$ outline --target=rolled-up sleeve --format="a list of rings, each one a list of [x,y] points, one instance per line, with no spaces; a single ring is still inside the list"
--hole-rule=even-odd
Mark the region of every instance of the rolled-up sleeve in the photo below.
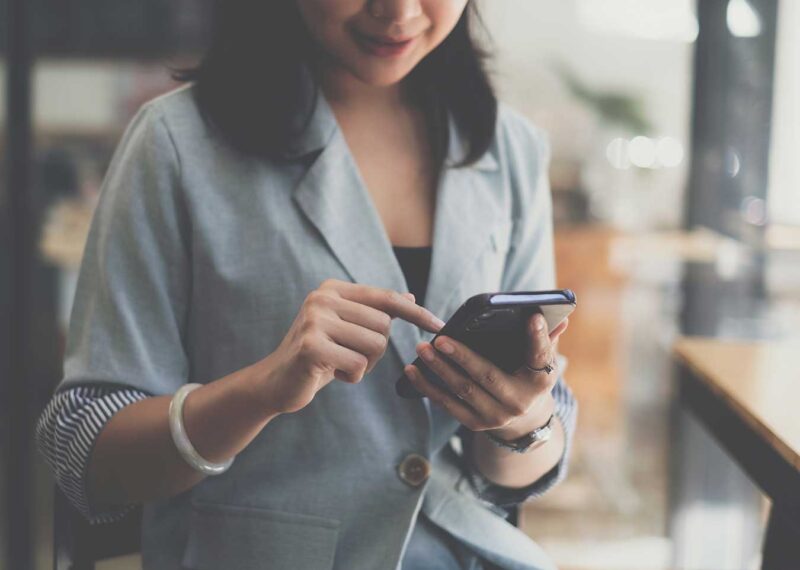
[[[40,417],[36,427],[36,437],[38,446],[55,475],[56,482],[72,505],[92,524],[112,522],[121,518],[131,509],[132,504],[99,512],[91,502],[87,486],[87,472],[91,453],[102,429],[112,416],[124,407],[147,397],[147,393],[131,389],[121,389],[98,386],[72,387],[58,393],[49,403]]]
[[[515,212],[513,232],[501,283],[503,291],[544,290],[557,288],[555,267],[552,199],[548,175],[550,149],[547,135],[514,110],[505,107],[506,152],[509,162],[509,173]],[[467,462],[468,475],[480,497],[491,503],[502,506],[514,505],[542,495],[566,477],[577,417],[578,405],[564,378],[567,358],[558,354],[559,376],[552,392],[556,404],[554,413],[564,428],[566,443],[561,459],[550,471],[530,485],[523,488],[511,488],[495,484],[482,476],[472,461],[471,443],[474,433],[463,427],[459,429]]]
[[[64,374],[54,396],[41,415],[37,427],[37,442],[65,493],[85,516],[93,518],[85,486],[86,470],[94,442],[108,419],[123,407],[149,395],[170,394],[187,381],[189,372],[186,337],[186,323],[191,284],[191,230],[188,212],[181,193],[180,160],[164,118],[154,102],[144,105],[127,127],[109,165],[91,223],[82,259],[71,312],[64,357]],[[97,515],[97,520],[110,518]]]

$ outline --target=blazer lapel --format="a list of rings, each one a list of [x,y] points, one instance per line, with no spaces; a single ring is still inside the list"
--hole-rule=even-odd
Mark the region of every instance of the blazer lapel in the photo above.
[[[305,136],[298,142],[296,155],[321,149],[294,190],[293,199],[320,233],[322,238],[354,282],[408,292],[407,284],[379,214],[330,107],[320,89],[318,102]],[[450,316],[441,314],[459,282],[470,268],[473,260],[487,242],[495,224],[503,217],[501,190],[496,159],[488,153],[471,167],[458,169],[451,168],[463,149],[454,120],[450,117],[450,147],[437,194],[430,275],[424,306],[442,319]],[[416,359],[416,344],[423,338],[421,329],[399,318],[393,320],[390,341],[404,364]]]

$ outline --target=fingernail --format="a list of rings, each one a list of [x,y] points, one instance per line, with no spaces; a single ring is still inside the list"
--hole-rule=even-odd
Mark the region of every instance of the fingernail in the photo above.
[[[430,362],[434,359],[434,355],[432,351],[428,348],[426,347],[420,351],[420,356],[426,361]]]
[[[537,331],[540,331],[544,329],[545,323],[545,319],[543,315],[541,314],[537,314],[535,318],[535,327]]]
[[[445,322],[435,316],[433,316],[431,320],[435,327],[440,328],[444,327],[445,323]]]

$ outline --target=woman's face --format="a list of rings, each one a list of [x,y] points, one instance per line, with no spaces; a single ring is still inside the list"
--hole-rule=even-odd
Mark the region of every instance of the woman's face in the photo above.
[[[343,69],[362,81],[373,86],[386,86],[399,82],[428,54],[442,42],[454,28],[469,0],[296,0],[302,16],[312,36],[322,47],[333,65]],[[406,40],[403,44],[397,40]]]

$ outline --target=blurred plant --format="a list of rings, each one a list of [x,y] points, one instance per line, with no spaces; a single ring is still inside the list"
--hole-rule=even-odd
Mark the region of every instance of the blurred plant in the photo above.
[[[558,63],[552,66],[556,74],[563,82],[574,97],[598,114],[602,121],[610,125],[617,125],[637,135],[646,135],[652,131],[652,125],[645,115],[641,100],[633,96],[621,93],[609,92],[603,92],[590,88],[563,64]]]

